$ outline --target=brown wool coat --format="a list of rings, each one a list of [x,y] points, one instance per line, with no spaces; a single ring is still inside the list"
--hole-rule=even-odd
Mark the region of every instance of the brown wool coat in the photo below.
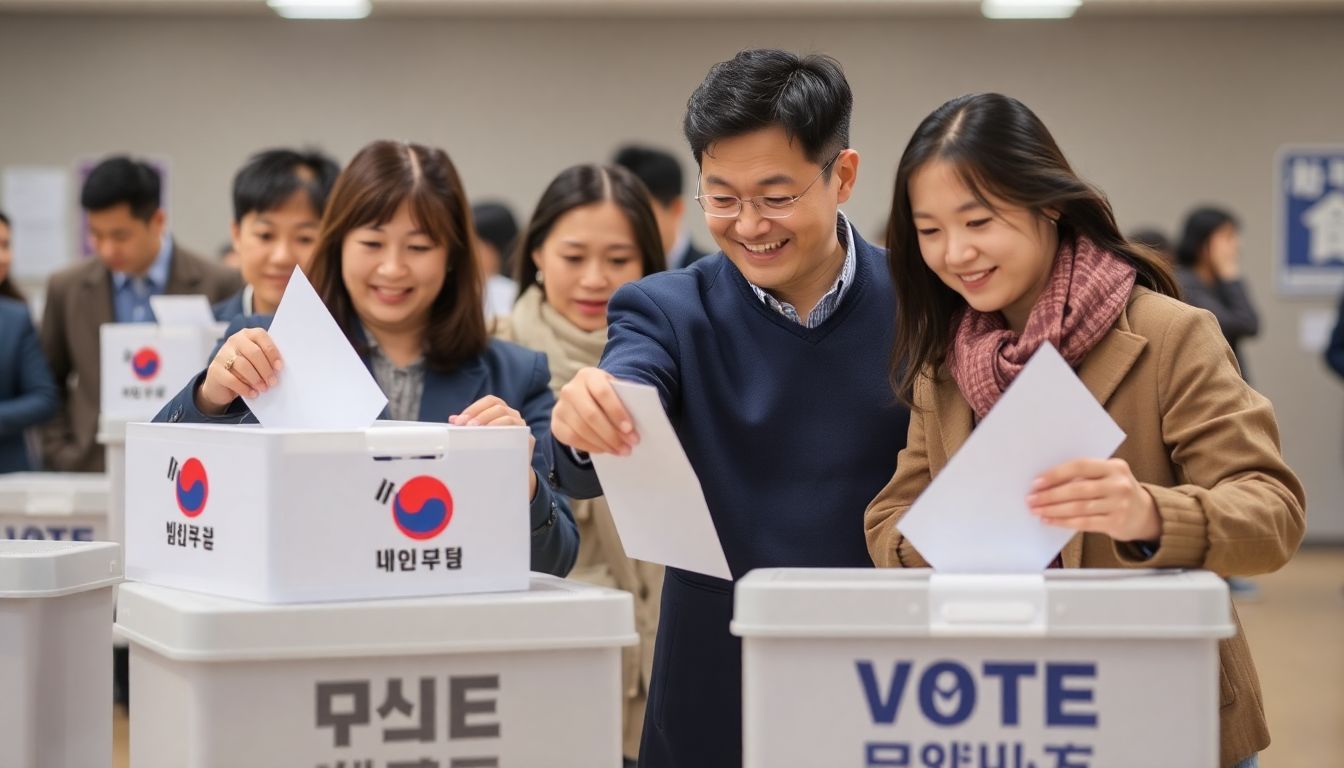
[[[1286,563],[1298,547],[1305,529],[1305,498],[1302,486],[1281,456],[1278,431],[1271,403],[1243,382],[1231,351],[1212,315],[1146,289],[1136,288],[1114,327],[1083,360],[1077,375],[1127,435],[1115,456],[1126,461],[1155,501],[1164,527],[1157,551],[1146,560],[1136,546],[1093,533],[1077,534],[1061,552],[1064,568],[1158,567],[1203,568],[1224,576],[1246,576],[1274,571]],[[927,562],[893,526],[973,431],[973,414],[944,365],[935,380],[926,375],[917,382],[907,447],[899,454],[895,476],[870,505],[864,518],[869,552],[877,566],[927,567]],[[1244,633],[1233,609],[1238,634],[1220,642],[1221,678],[1220,702],[1221,764],[1226,768],[1270,744],[1259,684]]]

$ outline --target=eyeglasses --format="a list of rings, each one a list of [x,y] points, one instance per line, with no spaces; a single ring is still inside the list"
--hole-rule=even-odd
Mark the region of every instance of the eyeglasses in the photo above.
[[[789,217],[794,211],[797,201],[802,198],[839,157],[839,152],[825,164],[817,175],[797,196],[758,196],[745,199],[730,195],[699,195],[695,197],[700,206],[708,216],[716,218],[737,218],[741,213],[746,202],[752,204],[760,217],[770,219],[780,219]]]

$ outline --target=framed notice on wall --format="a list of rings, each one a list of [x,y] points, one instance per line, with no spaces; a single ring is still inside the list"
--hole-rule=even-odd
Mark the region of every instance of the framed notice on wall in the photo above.
[[[1276,259],[1280,292],[1287,295],[1306,296],[1337,296],[1344,288],[1344,145],[1283,146],[1277,154],[1275,163]]]
[[[70,258],[67,216],[70,190],[67,172],[62,166],[9,166],[0,171],[0,205],[10,217],[14,256],[12,274],[17,278],[41,282],[50,274],[66,265]]]

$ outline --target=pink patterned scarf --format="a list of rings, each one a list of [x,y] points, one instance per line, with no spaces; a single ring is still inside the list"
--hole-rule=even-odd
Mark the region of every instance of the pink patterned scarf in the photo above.
[[[1001,312],[983,313],[966,306],[954,320],[953,340],[948,356],[948,366],[960,390],[979,419],[983,419],[1043,342],[1050,341],[1070,365],[1076,368],[1091,349],[1108,332],[1127,303],[1137,275],[1133,264],[1081,237],[1074,244],[1061,243],[1047,283],[1031,311],[1021,335],[1010,330]]]

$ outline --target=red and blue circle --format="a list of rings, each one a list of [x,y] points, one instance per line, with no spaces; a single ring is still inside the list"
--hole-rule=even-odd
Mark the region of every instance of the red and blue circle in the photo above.
[[[193,457],[186,460],[182,465],[176,480],[176,499],[180,511],[189,518],[195,518],[203,511],[208,497],[209,485],[206,470],[201,462]]]
[[[156,350],[150,347],[143,347],[135,352],[131,361],[133,372],[137,379],[144,381],[152,379],[157,373],[160,367],[160,358]]]
[[[394,522],[402,533],[415,540],[428,540],[440,534],[449,524],[453,511],[453,499],[447,487],[437,478],[430,476],[417,476],[405,482],[394,498],[392,507]]]

